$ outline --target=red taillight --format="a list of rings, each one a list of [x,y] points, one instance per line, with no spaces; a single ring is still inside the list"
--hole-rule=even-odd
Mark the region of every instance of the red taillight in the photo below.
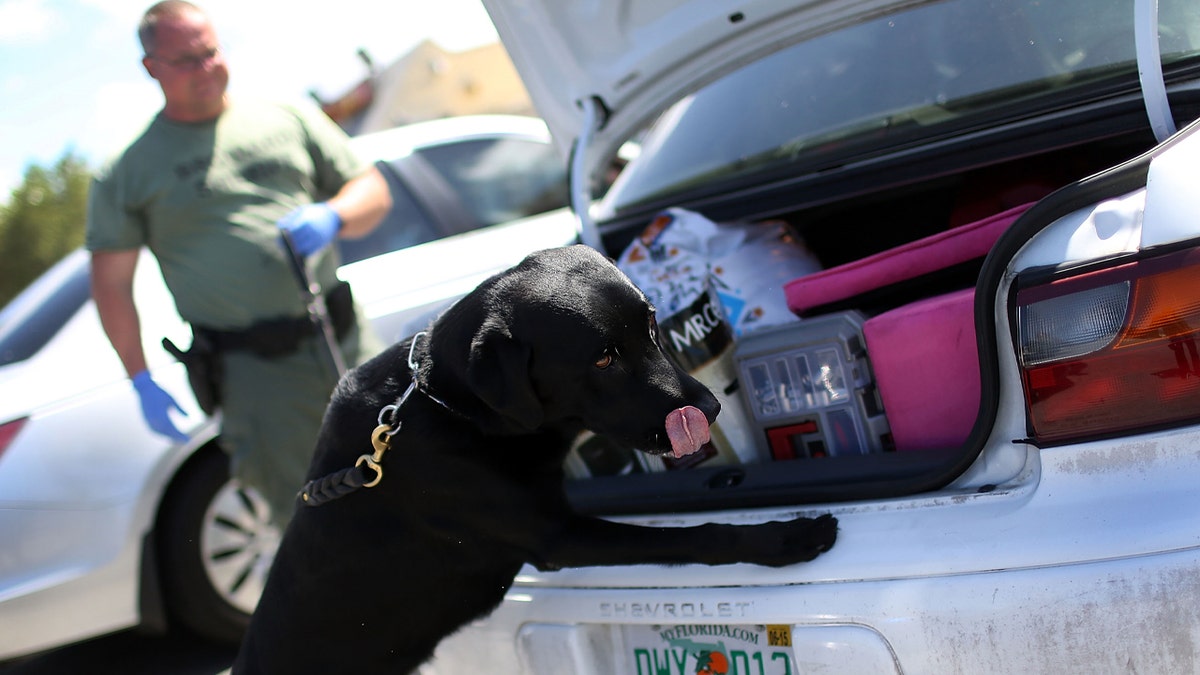
[[[0,455],[1,457],[16,437],[27,421],[28,418],[21,418],[0,425]]]
[[[1020,358],[1031,432],[1038,443],[1053,444],[1156,427],[1175,425],[1200,419],[1200,250],[1189,250],[1160,256],[1023,289],[1017,295]]]

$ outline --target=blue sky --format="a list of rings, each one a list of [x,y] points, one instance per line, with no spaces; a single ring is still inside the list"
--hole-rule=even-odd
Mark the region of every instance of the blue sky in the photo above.
[[[153,0],[0,0],[0,203],[16,187],[30,164],[50,165],[71,149],[94,167],[124,144],[162,105],[161,92],[141,67],[135,24]],[[355,51],[364,47],[380,67],[386,66],[426,38],[453,52],[496,40],[495,31],[479,0],[338,0],[334,2],[300,3],[277,0],[195,0],[213,17],[231,69],[230,94],[245,94],[292,102],[311,102],[307,92],[314,89],[326,99],[341,94],[366,73]]]

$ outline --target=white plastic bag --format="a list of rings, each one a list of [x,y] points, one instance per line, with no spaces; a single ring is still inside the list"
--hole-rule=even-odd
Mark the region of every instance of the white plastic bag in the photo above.
[[[821,270],[820,263],[807,247],[778,222],[717,224],[696,212],[673,207],[661,213],[621,255],[617,264],[648,296],[664,319],[689,306],[709,287],[713,289],[736,337],[760,328],[797,320],[788,308],[783,288],[784,282]]]

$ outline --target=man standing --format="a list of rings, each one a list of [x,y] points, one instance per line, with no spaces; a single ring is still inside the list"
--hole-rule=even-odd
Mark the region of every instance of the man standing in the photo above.
[[[213,26],[204,11],[185,0],[166,0],[148,8],[138,28],[145,69],[160,85],[166,103],[141,134],[100,172],[91,188],[86,242],[92,254],[92,290],[104,329],[134,385],[147,423],[154,431],[179,441],[187,439],[171,416],[182,409],[148,374],[131,286],[140,248],[146,246],[156,257],[180,315],[192,325],[195,336],[215,346],[223,380],[217,388],[222,414],[221,443],[231,456],[233,476],[265,494],[277,523],[286,524],[304,479],[328,398],[338,378],[329,364],[328,346],[308,321],[295,276],[281,241],[281,229],[289,232],[309,274],[325,289],[345,362],[356,365],[379,348],[358,318],[347,288],[336,281],[337,253],[329,244],[337,237],[360,237],[375,227],[392,204],[385,180],[374,167],[363,167],[348,149],[345,134],[324,116],[285,106],[229,98],[226,93],[229,73]]]

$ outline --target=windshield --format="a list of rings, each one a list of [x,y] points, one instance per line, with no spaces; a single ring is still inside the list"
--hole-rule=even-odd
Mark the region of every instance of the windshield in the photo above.
[[[1105,2],[1090,0],[999,2],[992,0],[958,0],[930,5],[847,28],[800,43],[732,73],[683,100],[664,113],[646,135],[640,161],[632,163],[615,184],[608,200],[616,209],[685,190],[714,179],[770,169],[802,160],[814,170],[852,153],[871,152],[950,131],[1038,96],[1039,103],[1026,103],[1023,112],[1060,100],[1063,90],[1121,75],[1136,78],[1132,0]],[[1200,53],[1200,4],[1194,0],[1160,0],[1160,48],[1166,65]]]

